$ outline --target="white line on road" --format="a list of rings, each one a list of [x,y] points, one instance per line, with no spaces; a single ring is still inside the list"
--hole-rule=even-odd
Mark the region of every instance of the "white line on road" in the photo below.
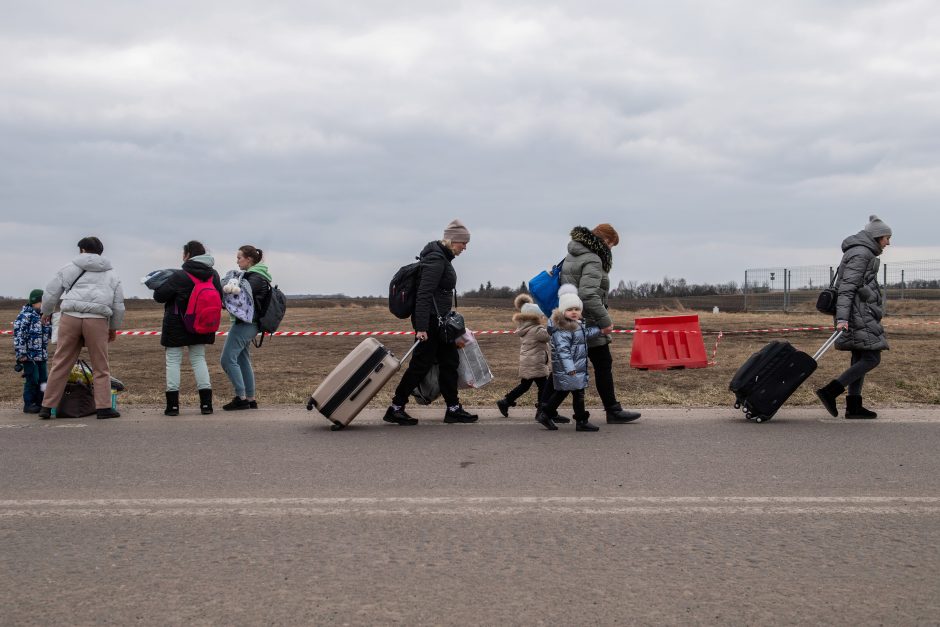
[[[401,516],[424,515],[450,516],[551,514],[558,515],[652,515],[675,514],[750,515],[824,515],[844,514],[940,515],[940,497],[924,496],[896,497],[859,496],[782,497],[737,496],[663,497],[644,496],[626,497],[579,497],[477,496],[473,497],[343,497],[295,498],[118,499],[10,500],[0,501],[0,518],[31,517],[214,517],[237,516]]]

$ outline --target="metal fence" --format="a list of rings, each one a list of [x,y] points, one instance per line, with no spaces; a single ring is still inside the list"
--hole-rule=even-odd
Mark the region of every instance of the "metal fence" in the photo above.
[[[813,311],[820,291],[829,285],[838,266],[801,266],[797,267],[758,268],[745,270],[743,290],[745,311]],[[879,278],[889,311],[914,315],[934,315],[940,312],[940,259],[904,262],[882,263]]]

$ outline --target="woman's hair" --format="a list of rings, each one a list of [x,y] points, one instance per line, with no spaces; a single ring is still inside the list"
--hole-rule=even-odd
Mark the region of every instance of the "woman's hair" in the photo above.
[[[453,251],[453,241],[449,239],[444,239],[440,240],[441,244],[445,246],[449,250]]]
[[[204,246],[200,241],[192,240],[183,245],[183,252],[190,258],[197,256],[206,254],[206,250]]]
[[[103,253],[104,248],[102,243],[98,237],[92,236],[81,238],[77,245],[79,249],[87,253],[97,254],[99,255]]]
[[[251,260],[253,264],[257,264],[262,260],[263,256],[263,252],[262,250],[251,245],[243,245],[238,249],[242,254],[245,257]]]

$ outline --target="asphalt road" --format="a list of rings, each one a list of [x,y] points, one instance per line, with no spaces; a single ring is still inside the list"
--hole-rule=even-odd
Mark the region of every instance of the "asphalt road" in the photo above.
[[[422,424],[408,428],[385,425],[374,411],[334,434],[322,418],[301,408],[280,407],[233,414],[164,418],[156,408],[125,409],[122,419],[40,421],[9,409],[0,411],[0,624],[743,624],[938,624],[940,613],[940,409],[893,409],[871,423],[819,418],[819,410],[784,410],[768,424],[747,423],[732,410],[647,410],[637,424],[602,426],[599,433],[547,432],[521,416],[507,420],[488,410],[476,425],[443,425],[438,410],[416,410]]]

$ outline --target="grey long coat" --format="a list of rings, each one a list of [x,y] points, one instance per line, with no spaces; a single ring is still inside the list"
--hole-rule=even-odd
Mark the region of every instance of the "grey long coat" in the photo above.
[[[843,257],[840,265],[841,271],[838,286],[838,295],[835,318],[836,322],[845,320],[849,323],[848,331],[844,332],[835,343],[838,350],[887,350],[889,347],[881,320],[884,314],[883,298],[877,279],[882,249],[871,235],[862,231],[847,238],[842,242]]]
[[[597,326],[586,326],[583,321],[574,322],[565,318],[562,311],[555,309],[549,322],[548,330],[551,335],[553,384],[555,389],[567,391],[585,389],[588,384],[588,368],[587,341],[602,334]]]

